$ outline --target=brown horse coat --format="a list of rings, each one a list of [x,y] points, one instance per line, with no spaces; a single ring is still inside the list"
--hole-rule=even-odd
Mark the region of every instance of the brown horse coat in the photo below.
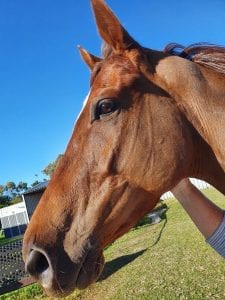
[[[104,247],[129,230],[135,223],[155,206],[162,193],[170,189],[184,177],[192,176],[207,180],[225,194],[224,150],[225,108],[225,74],[208,67],[165,52],[159,52],[144,48],[131,38],[111,11],[102,0],[91,0],[100,34],[107,45],[103,58],[99,58],[80,48],[81,54],[92,72],[90,91],[65,153],[31,220],[24,238],[23,255],[27,269],[43,286],[50,295],[65,295],[71,292],[75,287],[84,288],[96,280],[101,272],[104,261],[102,254]]]

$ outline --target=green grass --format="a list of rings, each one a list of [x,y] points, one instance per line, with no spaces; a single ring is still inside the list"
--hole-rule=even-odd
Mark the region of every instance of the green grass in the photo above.
[[[225,261],[207,245],[202,237],[178,203],[173,199],[165,201],[169,208],[167,215],[167,223],[164,221],[158,224],[150,226],[143,226],[129,232],[105,250],[106,266],[101,280],[84,291],[76,291],[70,296],[65,299],[69,300],[75,299],[96,300],[115,300],[136,299],[140,300],[187,299],[193,300],[208,299],[225,299]],[[21,300],[30,299],[52,299],[44,296],[37,285],[33,285],[10,294],[0,297],[0,300],[7,299],[17,299]],[[206,190],[207,196],[222,207],[225,207],[225,197],[214,190]]]
[[[0,240],[1,242],[4,238],[5,240],[5,236],[2,229],[0,231]]]
[[[1,235],[0,236],[0,246],[7,244],[14,241],[20,240],[22,239],[22,235],[11,238],[5,238],[4,234],[3,234]]]

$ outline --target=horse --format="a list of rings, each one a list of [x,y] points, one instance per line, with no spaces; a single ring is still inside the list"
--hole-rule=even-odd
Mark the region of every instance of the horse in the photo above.
[[[174,187],[184,177],[195,177],[206,181],[225,194],[225,131],[225,48],[211,45],[201,44],[185,48],[178,45],[169,45],[162,52],[143,47],[131,37],[108,6],[103,0],[91,0],[99,33],[104,42],[103,57],[94,56],[82,47],[78,50],[91,71],[90,89],[65,152],[30,221],[23,240],[23,257],[27,271],[41,284],[49,295],[67,295],[76,288],[84,289],[99,278],[104,265],[103,249],[125,233],[145,215],[153,209],[163,193]]]

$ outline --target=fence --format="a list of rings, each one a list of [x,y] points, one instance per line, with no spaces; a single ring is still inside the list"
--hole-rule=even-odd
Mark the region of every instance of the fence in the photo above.
[[[34,280],[27,275],[25,271],[24,264],[22,257],[22,251],[21,253],[22,245],[22,240],[18,240],[2,246],[0,246],[0,294],[3,294],[19,288],[34,282]]]

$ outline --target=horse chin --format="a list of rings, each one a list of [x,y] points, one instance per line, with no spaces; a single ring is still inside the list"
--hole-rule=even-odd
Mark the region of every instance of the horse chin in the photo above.
[[[96,282],[101,274],[104,266],[104,256],[102,255],[98,257],[98,258],[93,264],[93,260],[92,262],[91,257],[87,257],[87,258],[82,266],[77,278],[76,285],[77,288],[80,289],[84,289],[94,282]]]
[[[72,293],[76,289],[84,289],[93,283],[97,281],[103,269],[104,265],[104,257],[102,254],[95,259],[91,252],[90,254],[88,254],[83,263],[80,267],[79,272],[75,271],[73,275],[73,272],[69,272],[68,275],[64,274],[64,276],[60,275],[57,279],[57,275],[54,279],[51,286],[48,287],[41,283],[44,289],[48,296],[57,297],[65,297]]]

